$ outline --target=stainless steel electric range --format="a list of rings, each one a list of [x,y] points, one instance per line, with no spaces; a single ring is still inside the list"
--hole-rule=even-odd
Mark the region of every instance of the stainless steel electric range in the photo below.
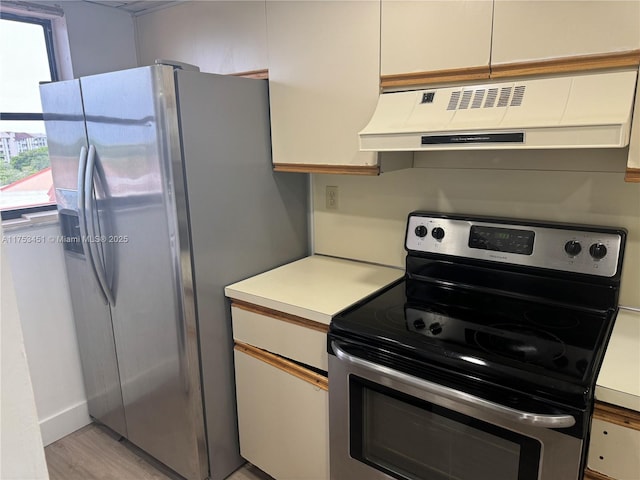
[[[624,229],[471,216],[414,212],[409,215],[406,233],[406,278],[333,318],[328,336],[330,411],[330,459],[332,480],[580,480],[588,441],[596,378],[617,312],[621,270],[626,234]]]

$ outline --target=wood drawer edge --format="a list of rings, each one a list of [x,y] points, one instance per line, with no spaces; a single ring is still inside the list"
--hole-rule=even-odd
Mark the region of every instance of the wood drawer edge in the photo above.
[[[281,370],[323,390],[328,392],[328,379],[324,376],[307,369],[295,363],[251,345],[235,341],[234,349]]]
[[[374,176],[380,175],[380,167],[377,165],[338,165],[326,164],[282,163],[274,163],[273,166],[274,171],[279,172],[302,173],[325,174],[355,175]]]
[[[585,468],[585,473],[584,480],[616,480],[608,476],[587,468],[586,470]]]
[[[627,167],[625,174],[625,182],[636,183],[640,183],[640,168],[635,168]]]
[[[640,413],[626,408],[598,401],[596,401],[594,411],[592,418],[634,430],[640,431]]]

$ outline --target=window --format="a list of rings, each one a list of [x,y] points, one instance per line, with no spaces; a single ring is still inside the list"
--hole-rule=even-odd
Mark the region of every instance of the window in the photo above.
[[[0,12],[0,98],[0,207],[3,219],[17,217],[27,211],[49,208],[55,204],[55,199],[48,154],[47,141],[39,95],[39,83],[43,81],[54,81],[58,79],[54,60],[52,26],[49,20]]]

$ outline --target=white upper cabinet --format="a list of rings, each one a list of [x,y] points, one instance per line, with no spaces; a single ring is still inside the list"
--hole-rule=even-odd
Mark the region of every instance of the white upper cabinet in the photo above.
[[[491,44],[492,0],[452,0],[440,1],[422,0],[418,1],[396,0],[382,0],[381,49],[381,75],[388,75],[483,66],[489,66]]]
[[[589,55],[622,52],[640,49],[640,0],[494,0],[452,0],[442,1],[420,0],[382,0],[381,15],[381,75],[385,76],[446,70],[469,69],[476,67]]]
[[[139,61],[141,65],[151,64],[158,58],[174,60],[195,64],[204,72],[228,74],[267,69],[267,61],[265,5],[264,1],[205,1],[185,2],[175,6],[136,17]]]
[[[640,0],[581,0],[577,1],[511,0],[495,0],[493,31],[492,64],[497,64],[548,59],[562,57],[598,54],[640,49]]]
[[[273,161],[276,169],[299,165],[363,167],[377,167],[377,155],[372,152],[360,152],[357,134],[368,122],[376,106],[379,88],[380,1],[347,1],[268,1],[266,7],[269,56],[269,73]]]

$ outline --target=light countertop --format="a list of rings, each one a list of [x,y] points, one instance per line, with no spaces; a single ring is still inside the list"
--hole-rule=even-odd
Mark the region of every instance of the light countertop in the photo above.
[[[225,287],[225,296],[326,324],[330,323],[332,317],[338,313],[403,276],[404,270],[318,255],[313,255]]]
[[[614,328],[598,378],[595,394],[597,400],[634,410],[640,412],[640,312],[621,309],[618,314]]]
[[[404,270],[337,258],[314,255],[225,287],[225,293],[228,297],[323,323],[329,324],[333,316],[403,276]],[[620,309],[597,382],[595,395],[598,400],[640,412],[640,312]]]

